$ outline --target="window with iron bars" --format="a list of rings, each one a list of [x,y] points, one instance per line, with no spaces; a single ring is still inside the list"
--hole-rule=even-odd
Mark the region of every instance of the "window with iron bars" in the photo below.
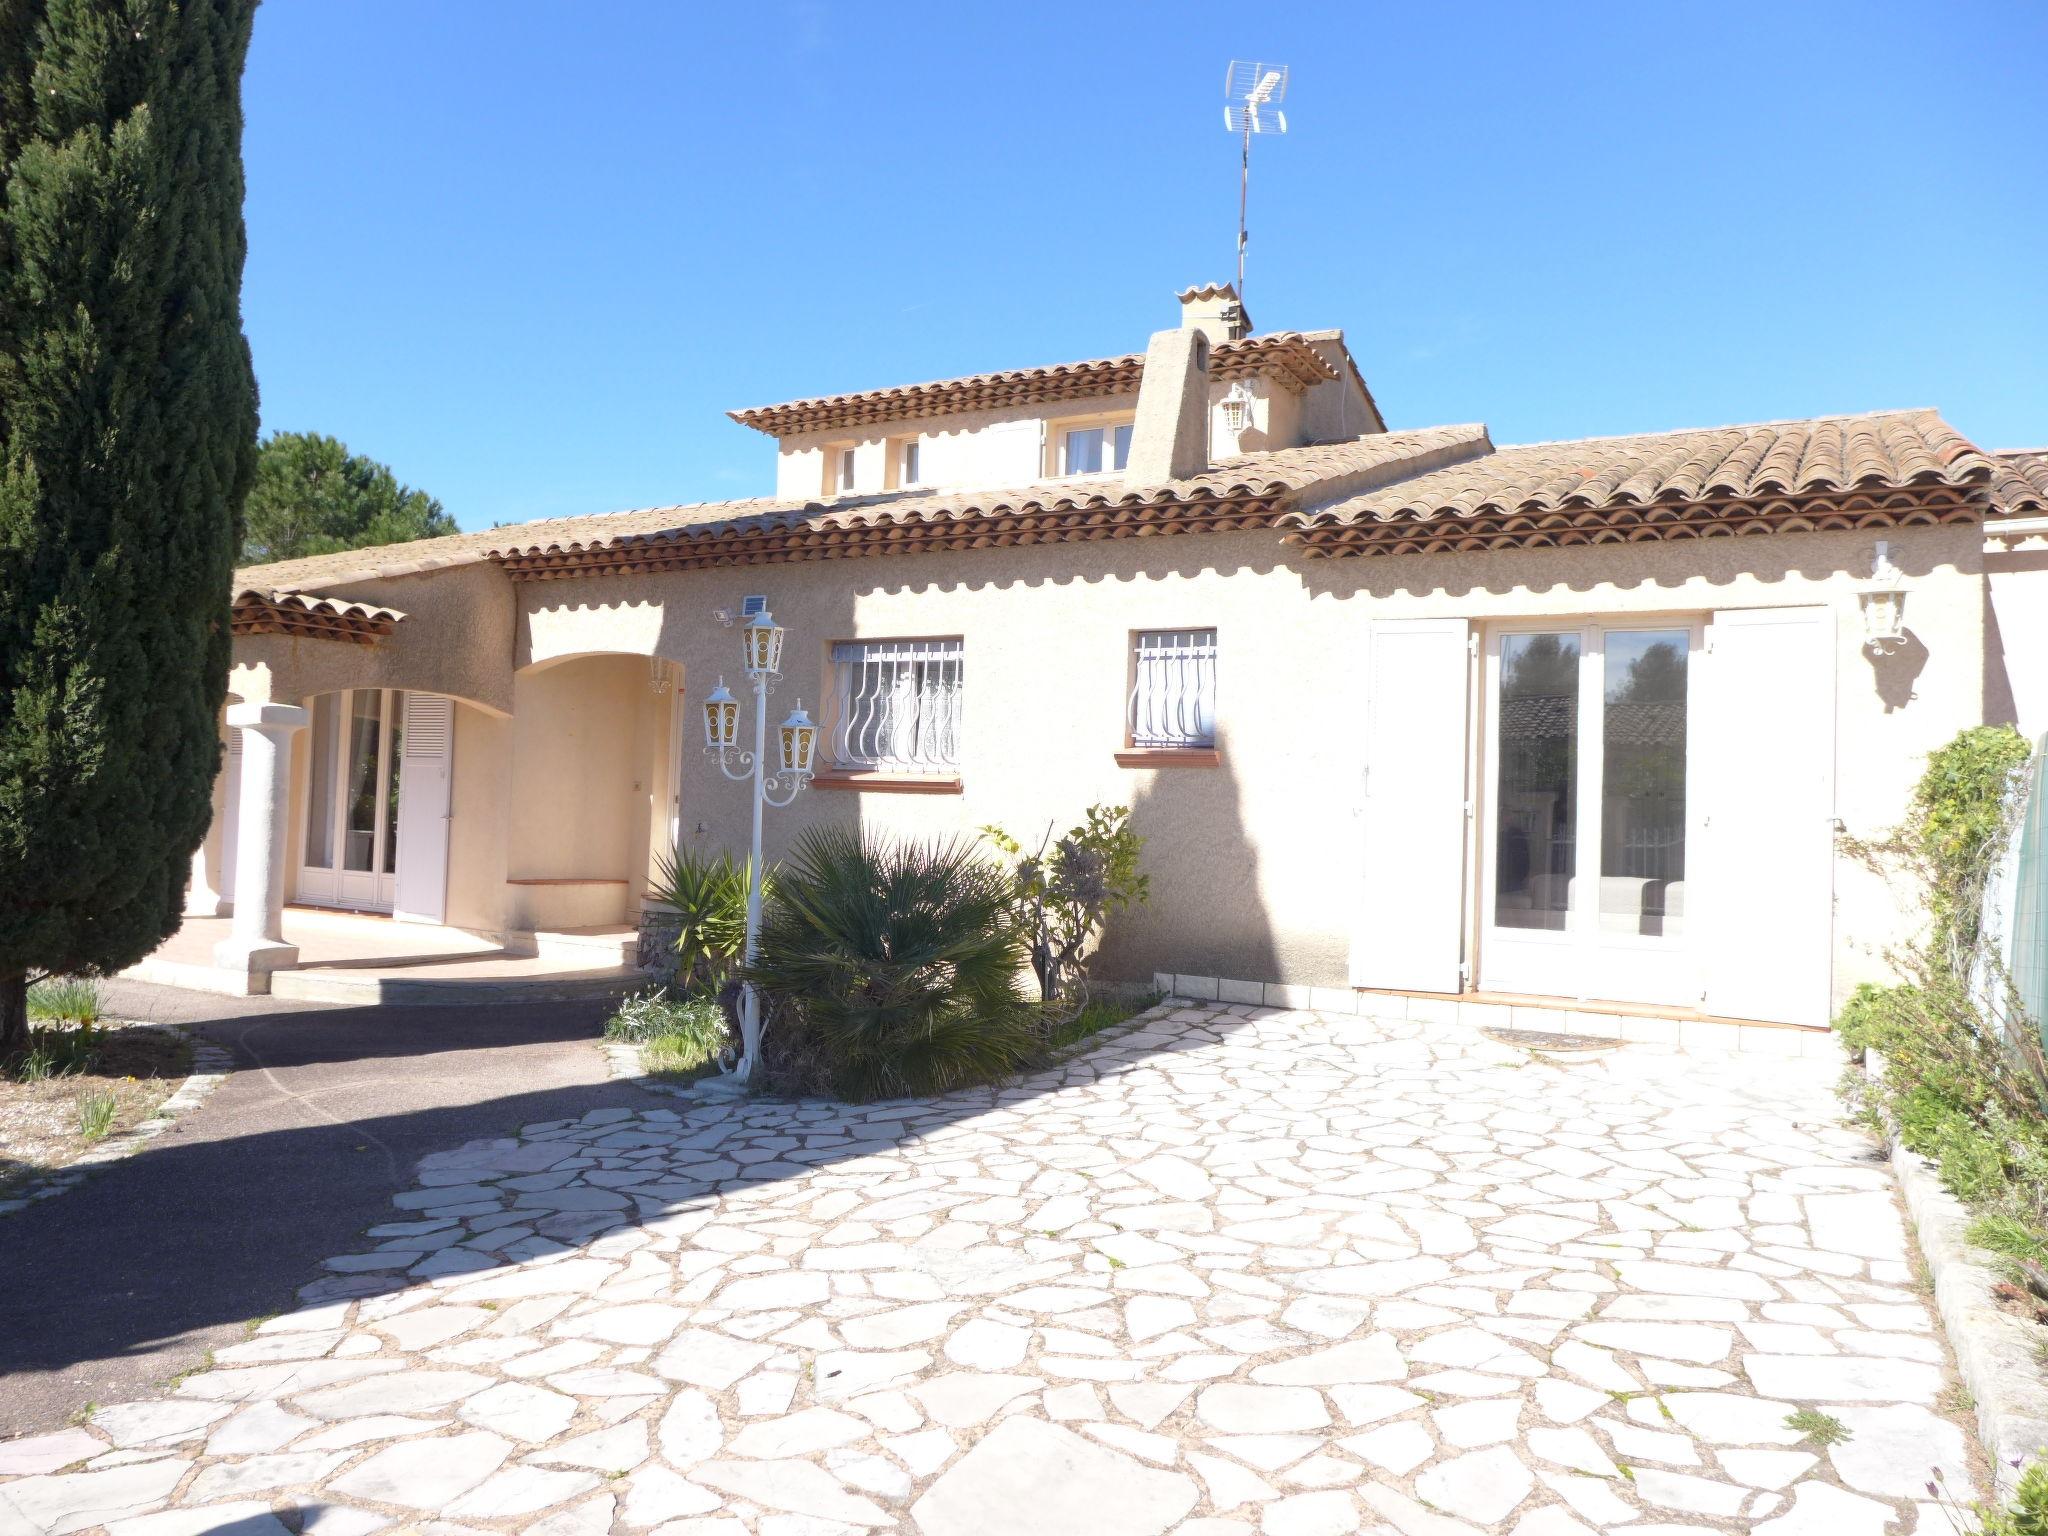
[[[910,639],[835,643],[831,649],[832,689],[825,726],[825,754],[833,766],[844,770],[910,774],[953,774],[959,769],[963,647],[960,639]]]
[[[1211,748],[1215,746],[1217,630],[1205,629],[1139,631],[1133,637],[1133,680],[1129,705],[1130,746],[1140,749]]]

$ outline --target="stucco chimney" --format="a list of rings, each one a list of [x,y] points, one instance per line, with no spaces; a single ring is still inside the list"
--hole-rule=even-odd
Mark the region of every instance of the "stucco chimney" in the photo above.
[[[1184,289],[1177,295],[1182,307],[1182,326],[1203,331],[1213,345],[1241,339],[1250,334],[1250,319],[1231,284],[1210,284]]]
[[[1140,385],[1126,475],[1134,483],[1147,484],[1190,477],[1207,469],[1209,429],[1208,370],[1211,341],[1202,329],[1184,327],[1153,334],[1148,345]]]

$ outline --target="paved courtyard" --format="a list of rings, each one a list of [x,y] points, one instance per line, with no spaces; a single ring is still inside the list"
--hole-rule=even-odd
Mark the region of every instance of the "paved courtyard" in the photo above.
[[[1952,1373],[1912,1271],[1888,1172],[1838,1114],[1825,1061],[1665,1056],[1639,1048],[1559,1065],[1451,1026],[1255,1009],[1181,1008],[1011,1090],[916,1104],[612,1107],[433,1156],[358,1252],[332,1258],[300,1310],[265,1322],[158,1400],[102,1407],[78,1427],[0,1445],[0,1534],[110,1530],[118,1536],[475,1531],[682,1536],[1024,1536],[1183,1536],[1753,1531],[1773,1536],[1862,1536],[1950,1529],[1925,1490],[1936,1471],[1967,1500],[1971,1453],[1941,1404]],[[1850,1438],[1824,1449],[1784,1422],[1795,1409],[1822,1409]]]

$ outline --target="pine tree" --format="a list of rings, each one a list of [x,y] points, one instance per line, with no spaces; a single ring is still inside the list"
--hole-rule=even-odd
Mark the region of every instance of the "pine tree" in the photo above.
[[[229,654],[228,585],[255,454],[255,387],[238,305],[244,249],[240,82],[256,0],[0,0],[0,1051],[25,1038],[25,983],[37,973],[110,971],[138,960],[177,928],[190,859],[208,823]]]
[[[260,445],[254,481],[245,508],[241,564],[251,565],[455,534],[460,528],[436,498],[399,482],[389,466],[351,452],[339,439],[319,434],[276,431]]]

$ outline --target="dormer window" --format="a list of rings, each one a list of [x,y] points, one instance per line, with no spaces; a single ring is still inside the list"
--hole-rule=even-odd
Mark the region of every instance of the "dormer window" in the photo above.
[[[852,493],[856,485],[856,450],[851,446],[838,449],[836,455],[836,490],[842,494]]]
[[[1133,429],[1132,423],[1123,423],[1072,429],[1063,433],[1060,471],[1062,475],[1100,474],[1124,471],[1128,461]]]
[[[898,484],[903,487],[913,487],[921,484],[920,441],[916,438],[909,438],[900,443]]]

